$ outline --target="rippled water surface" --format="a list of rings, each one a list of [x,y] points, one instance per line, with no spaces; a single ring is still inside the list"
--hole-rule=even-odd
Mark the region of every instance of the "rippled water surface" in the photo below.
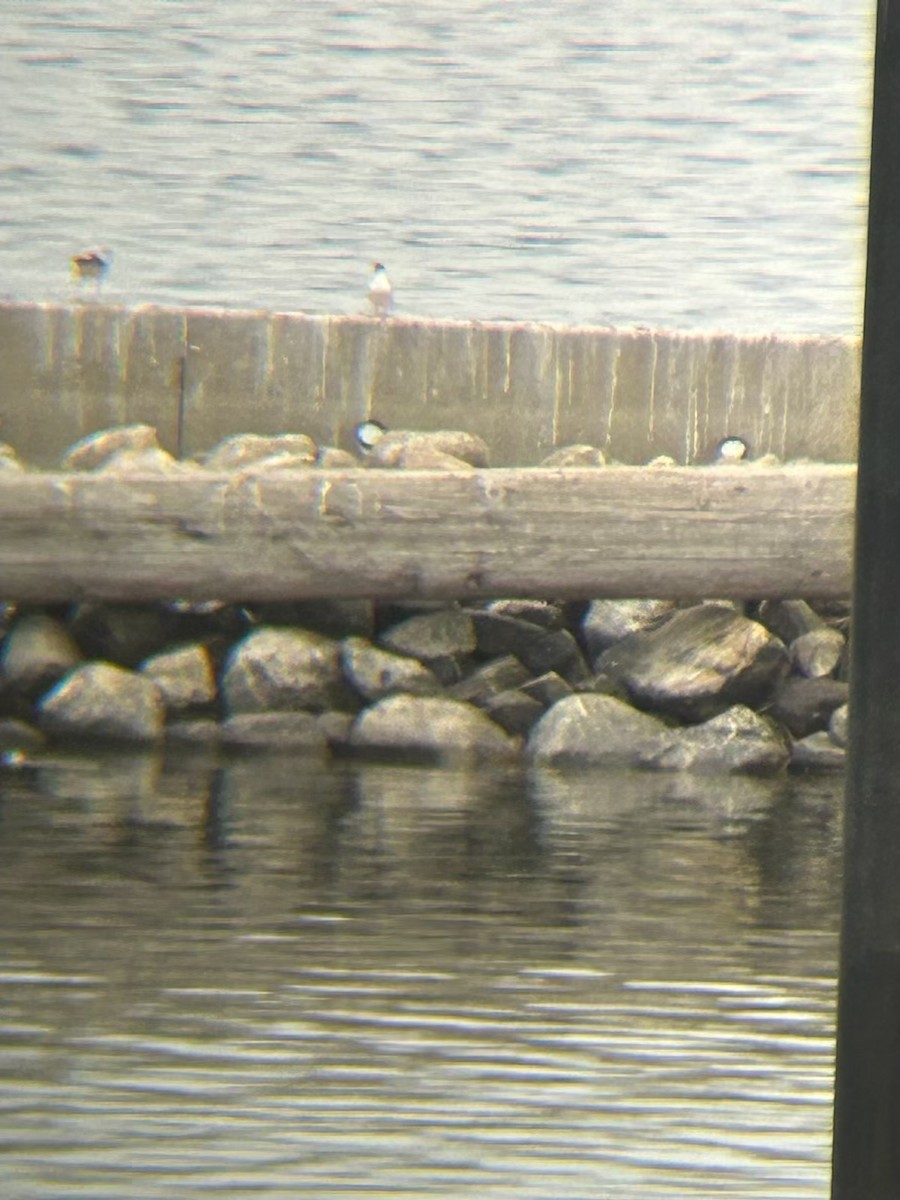
[[[0,290],[20,298],[57,299],[68,295],[67,258],[90,243],[107,243],[117,252],[108,298],[123,302],[207,303],[341,313],[358,310],[373,257],[389,264],[401,312],[439,317],[492,318],[853,334],[860,323],[873,4],[859,0],[752,0],[738,7],[701,0],[518,0],[448,0],[276,4],[255,0],[131,0],[126,4],[30,0],[4,6],[0,50]]]
[[[394,1197],[577,1198],[818,1197],[827,1196],[838,882],[839,782],[676,779],[647,775],[491,775],[390,766],[321,768],[302,762],[260,759],[224,767],[200,757],[164,763],[155,758],[106,759],[58,759],[0,779],[0,1164],[5,1195],[22,1200],[168,1200],[172,1197]]]

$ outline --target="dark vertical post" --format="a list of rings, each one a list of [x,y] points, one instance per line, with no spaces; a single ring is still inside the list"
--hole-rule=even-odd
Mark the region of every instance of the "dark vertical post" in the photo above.
[[[846,803],[844,903],[839,991],[832,1200],[900,1200],[900,0],[878,0],[877,14],[866,289],[863,345],[850,702],[850,745]]]

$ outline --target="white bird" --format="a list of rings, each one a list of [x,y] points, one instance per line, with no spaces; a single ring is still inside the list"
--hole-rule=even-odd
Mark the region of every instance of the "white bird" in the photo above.
[[[353,434],[359,448],[365,453],[371,451],[387,430],[385,426],[373,417],[359,423],[354,427]]]
[[[374,314],[381,319],[386,318],[391,312],[393,308],[393,289],[383,264],[377,261],[373,266],[373,273],[368,290],[368,300]]]
[[[720,463],[733,463],[745,460],[749,451],[748,443],[741,437],[736,435],[729,435],[721,440],[715,450],[715,462]]]

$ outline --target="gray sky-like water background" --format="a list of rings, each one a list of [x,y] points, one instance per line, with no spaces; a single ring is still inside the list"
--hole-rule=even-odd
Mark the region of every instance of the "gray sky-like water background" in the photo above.
[[[117,255],[107,297],[121,303],[205,304],[335,313],[358,311],[373,258],[387,262],[403,314],[759,332],[854,334],[860,327],[874,5],[857,0],[754,0],[739,7],[689,0],[523,0],[515,4],[487,0],[263,3],[245,0],[6,3],[0,40],[0,292],[21,299],[65,299],[69,255],[91,244],[108,244]]]

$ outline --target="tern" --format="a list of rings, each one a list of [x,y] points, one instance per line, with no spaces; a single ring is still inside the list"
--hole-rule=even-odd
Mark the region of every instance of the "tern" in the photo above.
[[[105,247],[97,247],[82,252],[73,256],[70,261],[73,278],[80,284],[89,282],[93,283],[95,294],[99,294],[100,287],[109,272],[113,257],[112,251]]]
[[[393,308],[393,289],[383,264],[376,261],[373,265],[373,273],[368,290],[368,300],[374,314],[381,319],[386,318],[391,312]]]

